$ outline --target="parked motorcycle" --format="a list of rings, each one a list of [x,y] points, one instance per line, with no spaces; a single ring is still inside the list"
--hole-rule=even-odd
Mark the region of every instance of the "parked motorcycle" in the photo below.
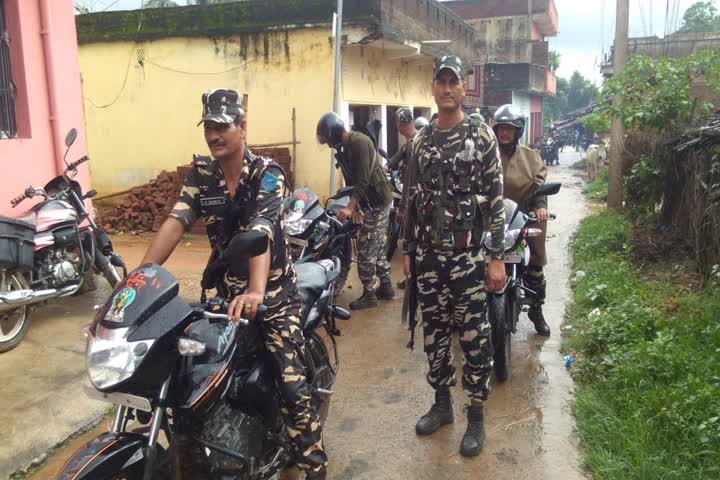
[[[241,320],[238,326],[227,318],[227,302],[216,297],[204,303],[189,305],[180,299],[178,281],[159,265],[147,264],[132,272],[99,311],[87,331],[87,367],[91,385],[86,390],[90,396],[117,405],[111,430],[96,437],[75,453],[56,476],[56,480],[144,479],[269,479],[291,463],[290,446],[283,418],[275,372],[265,358],[265,349],[259,325],[266,309],[261,305],[255,321]],[[322,421],[326,419],[339,363],[333,331],[336,318],[349,319],[351,314],[331,303],[341,269],[339,259],[297,264],[298,285],[303,301],[303,324],[308,382]],[[267,251],[268,236],[257,232],[244,232],[235,236],[224,253],[232,273],[247,271],[249,259]],[[165,438],[162,444],[157,440],[162,432]]]
[[[285,218],[284,227],[290,248],[293,261],[297,265],[336,257],[340,259],[341,267],[341,272],[336,285],[336,292],[340,293],[345,285],[351,267],[354,235],[358,227],[349,220],[342,222],[336,218],[338,211],[348,206],[353,187],[344,187],[335,195],[329,198],[325,208],[321,206],[318,196],[309,188],[302,188],[294,191],[292,196],[287,198],[284,205]]]
[[[558,147],[556,142],[552,138],[548,138],[544,143],[541,157],[546,165],[550,166],[556,164],[554,165],[559,165],[559,160]]]
[[[502,292],[488,294],[488,317],[492,330],[491,336],[494,349],[494,369],[497,382],[504,382],[509,377],[511,358],[511,335],[516,333],[520,312],[529,309],[532,299],[527,295],[535,293],[525,286],[524,276],[530,261],[531,253],[527,238],[541,236],[542,230],[531,227],[537,223],[534,216],[522,212],[517,204],[511,200],[505,198],[505,253],[504,258],[507,274],[507,282]],[[546,183],[536,191],[535,196],[556,195],[561,187],[561,183]],[[487,250],[491,245],[491,238],[489,234],[483,239]],[[557,218],[551,214],[550,219]]]
[[[0,217],[0,353],[16,347],[29,329],[31,308],[41,302],[78,293],[93,273],[102,274],[113,288],[123,279],[115,267],[126,270],[122,259],[114,253],[112,244],[106,233],[97,226],[85,207],[83,201],[97,194],[92,190],[84,194],[79,183],[73,179],[77,172],[77,167],[90,159],[86,156],[74,162],[66,163],[67,169],[42,188],[29,186],[24,193],[11,201],[12,206],[16,207],[26,199],[42,196],[43,201],[31,208],[29,213],[19,218]],[[77,135],[77,131],[73,128],[64,140],[67,147],[66,156]]]

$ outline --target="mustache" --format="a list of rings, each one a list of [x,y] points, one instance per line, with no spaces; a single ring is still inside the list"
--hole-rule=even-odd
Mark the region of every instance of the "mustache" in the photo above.
[[[209,147],[222,146],[226,145],[225,144],[223,140],[218,139],[207,143]]]

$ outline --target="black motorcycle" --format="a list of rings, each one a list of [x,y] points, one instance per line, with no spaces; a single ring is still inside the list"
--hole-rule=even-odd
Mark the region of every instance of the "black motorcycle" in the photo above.
[[[255,321],[241,320],[239,327],[227,318],[227,303],[217,298],[191,306],[180,299],[177,280],[159,265],[147,264],[133,271],[113,293],[110,300],[99,310],[87,333],[87,369],[92,386],[87,388],[89,396],[118,405],[111,430],[98,436],[75,453],[56,476],[56,480],[165,479],[269,479],[291,463],[290,447],[281,411],[277,379],[279,375],[265,359],[265,351],[259,326],[265,311],[262,306]],[[327,417],[330,399],[339,364],[335,341],[331,332],[336,318],[350,319],[348,312],[332,304],[333,293],[339,274],[340,262],[336,259],[297,265],[298,284],[303,302],[303,324],[308,382],[322,421]],[[255,231],[235,235],[225,253],[231,272],[246,271],[249,258],[267,251],[268,237]]]
[[[11,201],[12,206],[16,207],[25,200],[41,196],[43,201],[32,207],[28,213],[19,218],[0,217],[0,353],[9,350],[18,345],[29,329],[31,308],[39,303],[56,298],[65,297],[88,290],[88,285],[94,285],[94,274],[102,274],[111,286],[115,287],[122,279],[116,267],[125,272],[125,266],[121,258],[114,253],[112,244],[106,233],[97,226],[85,207],[84,200],[92,198],[97,193],[92,190],[84,194],[80,185],[74,178],[77,173],[77,167],[90,159],[86,156],[74,162],[66,163],[65,171],[46,184],[44,188],[28,187],[24,193]],[[77,131],[73,128],[66,137],[66,156],[77,135]]]
[[[318,196],[309,188],[302,188],[294,191],[292,196],[287,198],[284,205],[284,228],[290,247],[292,259],[295,265],[332,258],[339,258],[341,266],[341,272],[336,284],[336,292],[341,293],[347,280],[352,261],[353,243],[358,226],[348,219],[341,221],[337,219],[337,215],[340,210],[348,206],[353,187],[344,187],[328,200],[325,207],[321,206]]]
[[[533,227],[537,222],[534,216],[522,212],[517,204],[511,200],[505,198],[505,251],[504,260],[506,265],[507,283],[501,292],[488,294],[488,316],[492,329],[491,335],[494,351],[494,369],[497,382],[504,382],[509,376],[511,360],[511,335],[516,333],[520,312],[528,309],[531,303],[529,295],[535,293],[525,286],[524,276],[529,264],[531,253],[527,239],[543,234],[541,230]],[[546,183],[535,192],[536,196],[548,196],[557,194],[561,187],[561,183]],[[491,238],[488,233],[484,241],[487,250],[490,246]],[[550,215],[550,219],[555,219],[555,215]]]

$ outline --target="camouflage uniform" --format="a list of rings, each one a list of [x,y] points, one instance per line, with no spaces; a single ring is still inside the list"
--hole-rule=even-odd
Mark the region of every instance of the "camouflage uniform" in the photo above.
[[[428,383],[436,389],[456,384],[451,349],[452,330],[458,329],[463,353],[463,387],[475,403],[482,403],[490,394],[489,378],[493,363],[490,325],[486,317],[485,260],[482,246],[483,220],[487,221],[492,237],[491,257],[502,258],[504,247],[504,218],[502,173],[495,135],[485,123],[465,116],[464,120],[452,130],[439,130],[434,122],[417,133],[413,145],[413,158],[407,171],[408,209],[405,226],[404,253],[417,252],[418,297],[422,314],[425,346],[429,364]]]
[[[288,244],[283,234],[282,203],[285,196],[285,178],[281,167],[269,159],[256,156],[246,149],[245,163],[234,198],[230,194],[218,161],[208,157],[195,157],[192,171],[185,182],[179,200],[171,214],[188,230],[200,216],[205,222],[209,239],[215,252],[225,248],[236,232],[252,230],[266,232],[271,240],[271,264],[264,303],[269,307],[263,323],[266,348],[280,377],[280,389],[284,400],[283,411],[286,417],[288,434],[293,443],[300,468],[320,472],[326,470],[327,458],[322,446],[320,418],[311,401],[311,392],[305,376],[304,341],[300,314],[301,304],[294,271],[289,260]],[[229,299],[245,292],[248,286],[248,279],[226,273],[218,288],[219,293]]]

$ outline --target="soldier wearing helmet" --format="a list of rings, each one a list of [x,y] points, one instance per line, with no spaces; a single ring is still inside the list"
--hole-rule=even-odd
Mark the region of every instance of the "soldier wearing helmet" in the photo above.
[[[526,286],[537,294],[531,297],[533,302],[528,315],[539,335],[550,336],[550,329],[541,310],[545,300],[546,283],[543,269],[547,262],[545,245],[546,233],[546,223],[548,219],[547,197],[532,197],[537,188],[545,183],[547,175],[547,169],[536,151],[518,143],[526,128],[526,120],[524,114],[511,104],[499,107],[494,116],[495,124],[493,128],[498,139],[503,169],[505,197],[515,201],[525,212],[534,212],[540,222],[543,232],[542,236],[529,239],[532,254],[526,280]]]
[[[364,288],[363,294],[349,305],[352,310],[366,309],[376,306],[378,298],[391,300],[395,297],[390,276],[391,268],[386,256],[387,233],[389,216],[389,208],[392,197],[391,187],[381,165],[379,155],[372,140],[366,135],[357,131],[348,132],[343,121],[337,114],[330,112],[322,116],[317,126],[318,143],[325,144],[336,150],[338,158],[345,167],[343,171],[347,185],[356,187],[348,206],[338,212],[338,217],[341,221],[351,216],[356,223],[362,223],[357,242],[358,266],[358,275]],[[380,287],[375,291],[376,277],[380,277]]]

